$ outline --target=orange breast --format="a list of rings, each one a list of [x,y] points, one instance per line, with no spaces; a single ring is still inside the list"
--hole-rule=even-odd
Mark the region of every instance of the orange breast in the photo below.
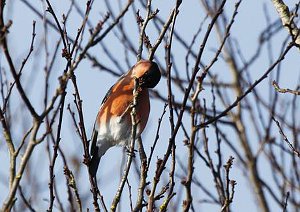
[[[120,81],[112,88],[111,93],[106,101],[102,106],[98,114],[97,121],[99,125],[103,124],[107,124],[109,121],[109,117],[114,116],[121,116],[131,103],[133,100],[133,96],[132,94],[134,86],[133,80],[129,78],[125,77]],[[137,98],[138,104],[136,110],[137,111],[136,118],[139,122],[139,135],[143,131],[146,125],[149,116],[150,108],[149,96],[148,89],[142,89],[139,94],[138,99]],[[130,114],[131,110],[128,110],[124,116],[124,120],[130,124],[131,120]]]
[[[136,117],[139,122],[140,120],[139,127],[139,132],[141,133],[144,129],[147,123],[149,117],[150,109],[150,105],[148,89],[144,89],[140,94],[140,95],[138,98],[137,113],[137,117]]]

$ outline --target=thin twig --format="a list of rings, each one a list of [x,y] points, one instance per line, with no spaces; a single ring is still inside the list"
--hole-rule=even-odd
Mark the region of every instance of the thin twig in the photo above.
[[[131,132],[131,140],[129,148],[129,153],[127,160],[126,165],[123,172],[123,176],[120,183],[117,191],[112,203],[111,208],[110,208],[112,212],[116,211],[116,209],[121,197],[125,183],[127,179],[134,154],[134,146],[136,138],[136,132],[138,123],[136,119],[136,108],[138,103],[137,100],[139,93],[139,83],[138,78],[134,78],[133,100],[133,102],[131,106],[131,114],[130,112],[131,118],[132,127]]]
[[[286,195],[285,201],[283,207],[283,212],[287,212],[287,207],[288,203],[287,205],[290,194],[290,192],[287,192]]]
[[[76,197],[76,201],[78,204],[79,211],[82,212],[82,207],[81,198],[80,198],[77,186],[74,175],[73,174],[66,165],[64,168],[64,173],[66,177],[68,184],[68,186],[72,188],[74,192]]]
[[[277,92],[282,93],[290,93],[296,95],[300,95],[300,91],[296,90],[292,90],[288,88],[280,88],[277,82],[274,80],[272,83],[273,86]]]
[[[294,45],[294,43],[290,43],[276,61],[267,69],[265,73],[250,86],[241,96],[237,97],[235,101],[228,107],[222,112],[218,115],[212,118],[205,122],[198,125],[197,127],[200,128],[206,127],[208,125],[214,122],[227,115],[227,113],[237,106],[239,102],[243,100],[247,95],[253,91],[256,86],[266,78],[267,78],[268,74],[273,71],[276,66],[282,61],[290,50]]]
[[[288,145],[289,146],[293,153],[294,154],[298,157],[300,158],[300,154],[299,150],[296,149],[293,145],[288,139],[286,135],[284,133],[280,125],[279,121],[277,121],[273,116],[272,118],[273,120],[276,124],[278,128],[280,133],[282,136],[284,140]]]

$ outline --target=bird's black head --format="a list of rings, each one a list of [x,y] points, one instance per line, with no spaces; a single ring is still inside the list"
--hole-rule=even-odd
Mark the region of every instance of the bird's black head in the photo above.
[[[161,76],[161,73],[158,66],[155,62],[144,60],[142,60],[135,65],[134,70],[135,75],[139,80],[140,86],[146,88],[153,88],[157,85],[160,80]]]

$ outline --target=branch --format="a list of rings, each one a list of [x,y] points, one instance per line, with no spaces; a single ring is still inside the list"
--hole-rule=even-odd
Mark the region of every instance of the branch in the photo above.
[[[277,92],[282,93],[290,93],[296,95],[300,95],[300,91],[296,90],[292,90],[288,88],[280,88],[277,82],[274,80],[272,83],[273,86]]]
[[[139,39],[139,45],[137,57],[137,61],[141,60],[142,56],[143,47],[144,39],[146,35],[145,34],[145,30],[149,21],[155,16],[151,16],[151,6],[152,0],[148,0],[147,3],[147,8],[146,6],[147,11],[147,15],[145,20],[142,20],[139,15],[140,14],[137,14],[138,22],[139,23],[141,24],[141,29]]]
[[[82,212],[82,205],[78,190],[74,175],[73,176],[72,170],[71,172],[67,166],[64,166],[64,174],[66,177],[68,186],[72,188],[75,194],[76,198],[76,202],[78,203],[79,211]]]
[[[299,150],[296,149],[293,145],[288,139],[286,135],[284,133],[280,125],[279,121],[277,121],[273,116],[272,118],[274,122],[275,120],[275,122],[278,127],[279,131],[282,136],[284,140],[288,145],[295,155],[300,158],[300,154]]]
[[[2,35],[2,33],[1,32],[1,36],[0,45],[1,45],[5,56],[9,66],[11,72],[15,81],[17,88],[18,91],[26,106],[30,112],[32,116],[36,119],[39,119],[39,115],[38,115],[30,101],[27,96],[21,84],[19,76],[17,73],[16,69],[10,54],[7,42],[6,34]],[[3,11],[1,11],[0,22],[0,30],[3,31],[3,30],[6,26],[5,27],[4,22]]]
[[[290,43],[276,61],[269,67],[265,73],[248,88],[245,93],[238,97],[236,99],[233,103],[222,112],[218,115],[213,118],[212,118],[205,122],[200,124],[196,127],[201,128],[202,128],[214,122],[227,115],[228,112],[230,111],[240,103],[247,95],[253,91],[256,86],[266,78],[268,77],[268,76],[280,62],[284,60],[285,57],[289,51],[294,45],[294,43]]]
[[[91,46],[93,46],[100,42],[114,27],[115,26],[118,24],[121,19],[126,13],[128,10],[130,6],[134,1],[132,0],[128,0],[128,3],[127,4],[119,15],[111,25],[97,38],[91,43]]]
[[[146,180],[147,176],[147,170],[148,172],[147,165],[147,158],[143,145],[142,140],[140,137],[138,138],[139,152],[141,162],[140,173],[140,181],[138,191],[138,195],[136,205],[134,209],[134,210],[131,211],[137,212],[141,210],[143,205],[142,205],[144,197],[144,191],[147,184]]]
[[[226,194],[226,198],[224,204],[221,209],[222,212],[225,211],[230,211],[229,208],[230,204],[232,203],[235,191],[236,181],[234,180],[230,180],[229,176],[230,172],[230,170],[232,167],[233,161],[234,159],[231,155],[227,162],[225,166],[224,164],[226,183],[226,188],[225,192]],[[231,193],[229,189],[229,188],[231,185]]]
[[[123,176],[111,206],[111,211],[114,212],[116,211],[116,209],[121,197],[125,183],[127,179],[134,154],[134,147],[136,136],[136,132],[138,123],[136,119],[136,114],[137,100],[139,93],[139,83],[138,78],[135,78],[134,81],[133,98],[133,102],[131,108],[131,114],[130,112],[132,125],[131,134],[131,141],[129,149],[129,154],[127,159],[126,166],[123,172]]]
[[[223,11],[223,8],[227,0],[223,0],[218,9],[216,15],[212,18],[211,22],[208,27],[207,31],[200,46],[200,48],[198,54],[190,81],[188,86],[186,89],[182,103],[179,115],[173,132],[169,140],[169,143],[163,160],[160,159],[157,164],[157,168],[154,179],[153,180],[153,187],[151,191],[152,196],[155,193],[156,187],[160,179],[161,175],[162,174],[166,164],[172,151],[173,143],[175,143],[175,139],[182,123],[183,113],[184,115],[186,105],[195,80],[197,74],[199,70],[198,66],[199,66],[206,44],[213,27],[217,20],[219,16]]]
[[[154,56],[154,54],[156,50],[162,41],[162,40],[164,37],[167,30],[171,23],[172,23],[172,28],[174,28],[175,22],[176,17],[179,11],[179,7],[182,2],[182,1],[177,0],[175,8],[174,8],[170,14],[168,19],[165,24],[164,24],[162,29],[156,42],[149,51],[150,51],[148,58],[150,60],[152,60]],[[173,29],[172,31],[174,31]],[[171,34],[173,34],[172,32]]]
[[[41,123],[37,121],[35,121],[33,125],[33,127],[29,143],[25,151],[19,166],[18,172],[17,172],[10,190],[8,195],[5,201],[4,202],[2,207],[0,211],[10,211],[11,207],[13,206],[14,200],[16,193],[18,186],[19,188],[20,181],[22,177],[26,166],[30,158],[35,146],[37,145],[36,139],[37,133]]]
[[[294,20],[293,20],[296,15],[299,4],[296,5],[296,9],[295,14],[291,14],[289,9],[287,5],[281,0],[272,0],[273,3],[276,10],[280,17],[283,26],[286,27],[292,37],[293,40],[299,49],[300,49],[300,31],[296,24],[294,22]]]

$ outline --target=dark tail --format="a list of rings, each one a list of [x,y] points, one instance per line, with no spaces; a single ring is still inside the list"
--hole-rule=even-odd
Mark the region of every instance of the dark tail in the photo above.
[[[98,155],[94,155],[91,160],[90,163],[89,168],[89,172],[93,178],[94,177],[95,177],[97,172],[100,160],[100,157]]]

